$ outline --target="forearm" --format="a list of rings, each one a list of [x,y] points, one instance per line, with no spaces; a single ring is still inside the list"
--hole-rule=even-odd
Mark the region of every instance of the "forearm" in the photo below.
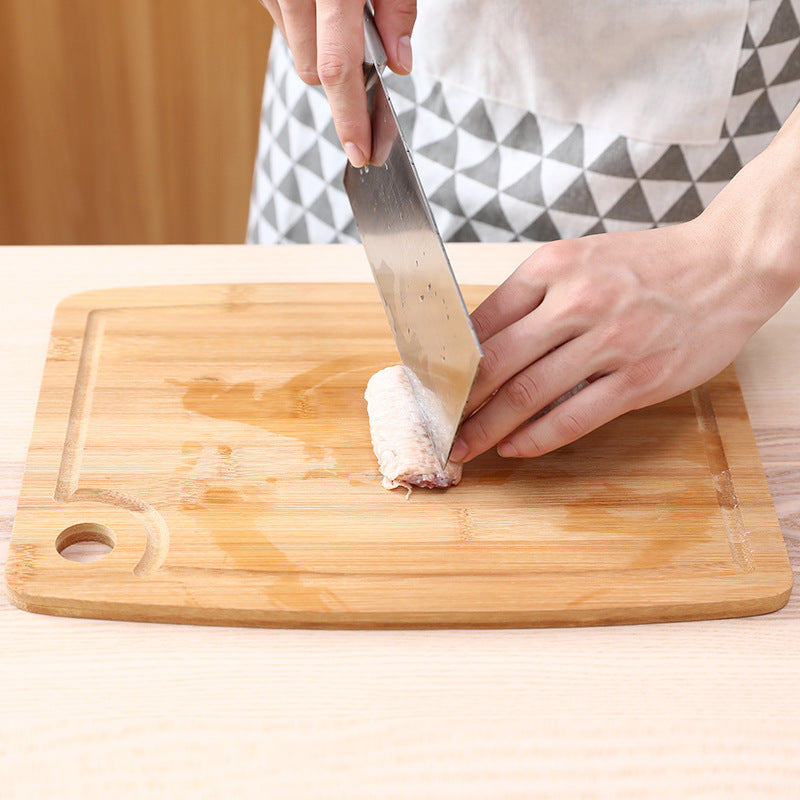
[[[747,299],[756,324],[762,324],[779,309],[800,286],[800,106],[798,106],[771,143],[762,153],[745,166],[696,221],[702,225],[708,224],[724,238],[730,248],[732,268],[744,270],[750,278],[749,288],[753,295]]]

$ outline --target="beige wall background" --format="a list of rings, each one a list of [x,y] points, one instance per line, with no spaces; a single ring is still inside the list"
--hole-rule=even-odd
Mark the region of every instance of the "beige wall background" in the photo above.
[[[0,244],[224,243],[244,240],[261,99],[271,28],[269,17],[257,0],[1,0],[0,5]]]

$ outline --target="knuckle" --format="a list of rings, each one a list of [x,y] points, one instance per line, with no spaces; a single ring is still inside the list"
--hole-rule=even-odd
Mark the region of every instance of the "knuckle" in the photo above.
[[[561,260],[569,249],[569,240],[553,240],[542,245],[531,254],[530,261],[544,266]]]
[[[514,443],[521,456],[528,457],[536,457],[544,455],[583,436],[589,429],[584,419],[579,415],[569,412],[557,414],[551,413],[520,430]]]
[[[405,31],[406,30],[411,31],[415,23],[417,16],[417,2],[410,2],[406,4],[400,4],[395,10],[395,12],[400,28]]]
[[[629,386],[640,388],[651,385],[658,373],[653,359],[641,359],[631,364],[626,371],[625,375]]]
[[[403,30],[411,30],[417,16],[417,2],[414,0],[403,0],[403,2],[395,2],[391,3],[381,2],[374,2],[376,18],[378,20],[379,26],[385,19],[389,18]]]
[[[558,269],[565,263],[570,263],[575,257],[573,240],[565,239],[551,241],[541,246],[534,251],[526,262],[533,270],[545,274]]]
[[[536,457],[546,453],[549,450],[537,436],[538,428],[534,425],[531,425],[519,430],[513,438],[512,443],[521,457]]]
[[[537,248],[518,268],[515,274],[522,274],[529,279],[533,279],[537,278],[546,281],[555,267],[558,261],[556,254],[556,248],[552,247],[560,242],[551,242]]]
[[[477,415],[470,418],[463,423],[460,430],[460,438],[467,444],[467,459],[471,458],[483,452],[495,443],[496,439],[492,438],[491,433],[481,416]]]
[[[491,321],[488,315],[479,308],[471,314],[471,320],[477,336],[480,342],[484,343],[484,340],[487,338],[489,330],[491,330]]]
[[[627,341],[631,325],[630,321],[626,319],[617,317],[605,323],[600,332],[601,341],[605,345],[613,345],[619,343],[623,343]]]
[[[537,383],[528,373],[523,372],[514,377],[506,386],[506,398],[509,405],[513,410],[527,413],[531,413],[538,410],[538,399],[540,395]]]
[[[660,399],[661,389],[667,377],[665,367],[658,358],[645,358],[629,364],[621,373],[623,394],[628,396],[627,408],[633,409],[650,403]]]
[[[601,352],[605,353],[606,358],[616,361],[631,357],[637,348],[637,338],[630,320],[617,318],[604,324],[597,334],[597,344]]]
[[[328,54],[320,56],[317,63],[317,73],[322,84],[328,86],[339,86],[347,82],[354,72],[352,65],[348,63],[346,59],[339,55]]]
[[[394,4],[395,13],[403,17],[412,20],[416,19],[417,14],[418,0],[395,0]]]
[[[490,379],[498,373],[503,363],[503,357],[501,349],[496,343],[489,341],[482,344],[483,357],[481,364],[481,372],[484,377]]]
[[[470,419],[468,435],[473,449],[482,450],[492,444],[489,431],[481,417],[477,416]]]
[[[588,431],[587,425],[583,416],[570,412],[564,412],[558,418],[557,425],[560,436],[558,437],[566,443],[572,441],[580,437]]]
[[[605,299],[599,286],[584,275],[574,279],[570,290],[569,307],[571,314],[580,319],[593,318],[605,304]]]

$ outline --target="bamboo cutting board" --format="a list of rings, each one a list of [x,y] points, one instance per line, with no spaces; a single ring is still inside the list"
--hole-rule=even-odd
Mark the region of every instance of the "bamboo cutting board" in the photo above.
[[[466,466],[461,485],[446,491],[387,492],[381,486],[370,441],[363,391],[370,374],[398,360],[377,294],[371,285],[276,284],[146,288],[87,293],[64,301],[56,314],[7,567],[10,596],[20,607],[41,613],[164,622],[288,626],[481,626],[580,625],[693,619],[766,613],[784,605],[792,587],[791,569],[735,374],[731,367],[700,390],[622,417],[572,445],[537,460],[503,460],[490,452]],[[72,561],[69,554],[93,543],[110,551],[97,561]],[[489,290],[464,286],[466,301],[473,307]]]

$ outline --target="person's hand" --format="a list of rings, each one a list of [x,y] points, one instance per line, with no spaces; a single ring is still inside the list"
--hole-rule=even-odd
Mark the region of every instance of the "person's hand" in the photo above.
[[[698,219],[678,226],[632,233],[604,234],[546,244],[536,251],[473,312],[472,319],[485,354],[451,458],[465,462],[497,444],[500,456],[539,456],[571,442],[625,412],[667,399],[709,380],[732,361],[749,337],[790,297],[800,283],[800,235],[797,221],[800,205],[800,148],[788,133],[743,170]],[[536,414],[586,380],[587,386],[537,418]]]
[[[466,461],[499,442],[498,453],[505,456],[536,456],[558,448],[623,413],[668,398],[701,383],[728,365],[758,324],[744,316],[736,293],[747,290],[746,281],[729,274],[720,254],[705,240],[700,225],[690,225],[636,233],[608,234],[547,244],[538,250],[471,315],[485,354],[466,412],[478,411],[464,422],[451,458]],[[531,417],[585,380],[588,385],[537,419]]]
[[[363,0],[261,0],[288,43],[299,75],[306,84],[323,86],[331,106],[335,127],[349,161],[358,168],[369,162],[371,154],[371,134],[362,67],[364,57]],[[387,56],[389,69],[399,74],[407,74],[412,68],[410,37],[416,17],[416,0],[374,0],[375,19]]]

